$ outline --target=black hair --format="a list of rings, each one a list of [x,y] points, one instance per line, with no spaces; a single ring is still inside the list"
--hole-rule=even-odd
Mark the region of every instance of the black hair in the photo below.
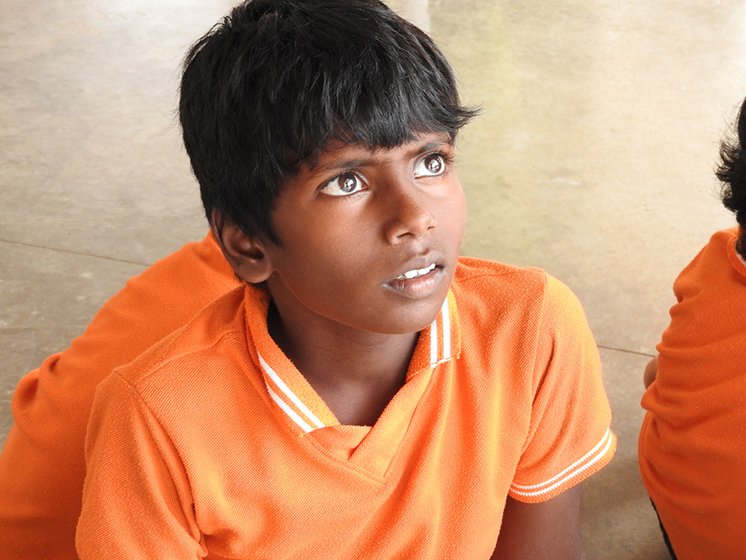
[[[399,146],[419,133],[446,132],[452,137],[478,112],[461,106],[453,73],[443,54],[425,33],[377,0],[248,0],[241,4],[193,45],[186,56],[180,91],[179,113],[185,146],[200,187],[202,201],[209,221],[214,210],[250,235],[262,234],[279,244],[269,216],[283,180],[297,171],[301,163],[313,163],[320,152],[332,140],[384,148]]]
[[[735,127],[736,133],[735,138],[725,140],[721,143],[720,154],[721,162],[716,171],[717,178],[723,183],[721,195],[724,206],[733,212],[740,227],[741,234],[737,244],[737,250],[742,257],[746,258],[746,98],[740,109]]]

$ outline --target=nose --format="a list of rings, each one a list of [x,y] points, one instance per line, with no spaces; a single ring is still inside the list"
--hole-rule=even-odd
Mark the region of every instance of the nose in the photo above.
[[[427,203],[427,196],[420,191],[416,185],[407,182],[401,183],[390,189],[389,204],[389,218],[385,223],[385,235],[390,244],[401,243],[413,238],[420,238],[436,226],[436,220]]]

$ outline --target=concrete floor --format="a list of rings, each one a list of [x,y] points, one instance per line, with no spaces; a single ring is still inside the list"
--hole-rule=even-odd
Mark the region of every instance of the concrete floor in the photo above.
[[[734,222],[719,205],[713,173],[719,140],[746,91],[746,3],[737,0],[645,3],[604,0],[511,1],[507,0],[395,0],[390,4],[431,32],[448,55],[458,74],[465,102],[483,106],[484,114],[461,133],[459,169],[470,203],[470,217],[463,253],[544,268],[570,285],[583,302],[600,347],[620,446],[614,462],[586,485],[584,531],[590,559],[666,559],[636,468],[636,437],[640,421],[641,372],[667,322],[673,278],[715,230]],[[9,402],[17,378],[80,333],[98,307],[132,275],[185,242],[201,237],[206,227],[174,117],[179,63],[188,45],[230,8],[233,0],[45,0],[1,0],[0,35],[0,443],[11,424]]]

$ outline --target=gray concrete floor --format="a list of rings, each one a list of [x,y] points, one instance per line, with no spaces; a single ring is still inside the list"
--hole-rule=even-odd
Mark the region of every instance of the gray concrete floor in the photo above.
[[[470,217],[463,253],[544,268],[570,285],[583,302],[600,348],[620,446],[614,462],[586,485],[584,532],[590,559],[662,559],[666,556],[636,468],[636,437],[640,421],[641,372],[667,322],[673,278],[715,230],[734,222],[719,205],[713,173],[719,141],[746,90],[746,3],[737,0],[645,3],[604,0],[511,1],[507,0],[395,0],[391,5],[430,31],[445,50],[457,72],[466,103],[481,105],[485,112],[460,137],[459,171],[470,202]],[[233,0],[45,0],[0,0],[0,363],[0,442],[11,424],[9,403],[17,378],[80,333],[98,307],[132,275],[205,230],[196,188],[182,148],[174,115],[179,62],[189,44],[230,8]]]

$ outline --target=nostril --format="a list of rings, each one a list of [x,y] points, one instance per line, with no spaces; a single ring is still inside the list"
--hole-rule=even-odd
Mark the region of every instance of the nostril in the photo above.
[[[423,210],[416,213],[411,213],[407,215],[400,215],[395,219],[391,220],[387,228],[387,237],[393,242],[400,241],[411,237],[418,238],[424,235],[436,226],[435,220],[432,214],[429,210]]]

